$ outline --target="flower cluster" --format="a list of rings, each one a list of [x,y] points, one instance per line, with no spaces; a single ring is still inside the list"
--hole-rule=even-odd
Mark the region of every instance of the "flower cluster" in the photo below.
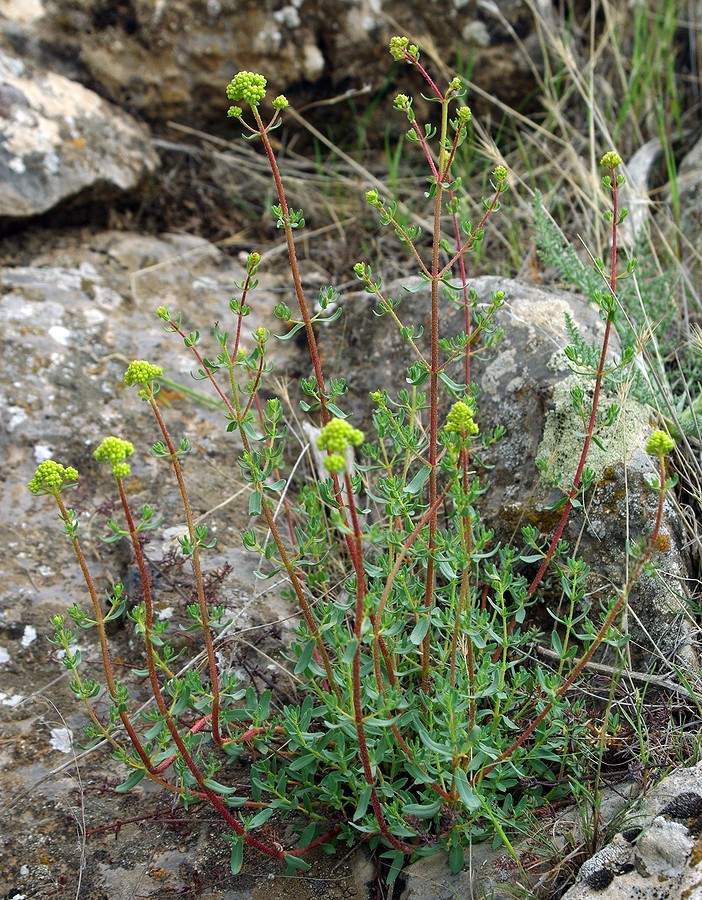
[[[457,113],[458,120],[462,124],[467,124],[471,120],[472,116],[472,112],[469,106],[463,106],[458,108]]]
[[[390,52],[394,59],[398,61],[405,60],[408,62],[417,61],[419,57],[419,51],[417,46],[413,44],[409,44],[409,39],[405,37],[396,36],[390,39]]]
[[[601,158],[600,165],[605,168],[610,169],[616,169],[622,162],[622,158],[614,151],[609,151]]]
[[[346,420],[335,418],[330,421],[323,429],[317,440],[317,447],[321,450],[327,450],[329,454],[325,460],[325,466],[329,472],[336,473],[343,471],[346,465],[345,452],[349,445],[358,446],[363,442],[364,437],[363,432],[355,428]]]
[[[267,81],[265,77],[259,74],[246,71],[240,71],[234,77],[227,87],[226,92],[228,99],[234,101],[243,100],[252,106],[256,106],[265,97]],[[235,115],[230,108],[229,115]],[[275,98],[279,100],[282,98]]]
[[[94,458],[98,461],[108,461],[112,466],[112,472],[115,478],[123,478],[129,475],[130,471],[130,465],[124,462],[125,458],[132,455],[134,451],[133,445],[128,441],[112,436],[110,436],[102,441],[94,453]]]
[[[33,477],[28,484],[29,491],[35,494],[50,494],[57,496],[66,485],[76,483],[79,474],[74,467],[66,467],[50,459],[39,464]]]
[[[135,360],[129,364],[124,376],[124,383],[129,386],[136,385],[145,385],[151,382],[155,378],[163,375],[163,370],[159,367],[142,360]]]
[[[472,435],[479,433],[479,426],[473,421],[474,411],[471,405],[463,401],[457,401],[451,408],[447,416],[445,427],[447,433],[462,435]]]
[[[675,442],[672,437],[662,430],[654,430],[651,435],[646,445],[646,453],[653,456],[663,457],[672,451],[675,446]]]
[[[507,170],[503,165],[498,165],[493,171],[493,175],[497,184],[500,185],[504,184],[507,177]]]

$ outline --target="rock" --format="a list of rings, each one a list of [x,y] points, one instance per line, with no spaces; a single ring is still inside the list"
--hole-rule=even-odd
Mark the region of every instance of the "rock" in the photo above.
[[[577,882],[564,896],[563,900],[687,900],[702,895],[702,763],[690,769],[681,769],[668,776],[627,815],[627,830],[615,836],[610,843],[583,864],[578,875]]]
[[[158,166],[158,157],[151,147],[148,132],[131,117],[81,85],[53,72],[24,61],[0,49],[0,117],[3,123],[3,138],[0,144],[0,226],[5,226],[52,210],[61,205],[106,202],[134,189]]]
[[[689,269],[690,286],[697,291],[698,297],[702,292],[702,266],[700,262],[700,245],[699,236],[702,232],[702,138],[700,138],[685,156],[679,168],[677,189],[679,193],[681,216],[680,227],[681,233],[689,237],[690,244],[683,243],[683,260]]]
[[[536,525],[543,535],[551,535],[560,516],[550,508],[564,494],[540,476],[535,460],[547,461],[550,475],[566,487],[570,486],[582,446],[583,420],[573,412],[571,390],[578,386],[591,397],[593,378],[571,374],[562,349],[568,342],[564,318],[567,313],[577,326],[584,341],[600,347],[604,327],[597,310],[574,294],[556,293],[514,281],[487,276],[470,282],[482,305],[489,303],[491,292],[503,290],[507,301],[494,320],[506,333],[497,346],[472,358],[472,378],[480,387],[478,422],[484,435],[501,424],[507,429],[504,439],[488,454],[490,490],[481,501],[484,520],[503,542],[518,538],[523,525]],[[587,497],[587,512],[574,511],[564,536],[592,568],[589,587],[597,596],[610,597],[624,586],[627,568],[626,541],[634,544],[648,536],[658,496],[645,485],[646,478],[655,476],[653,461],[643,451],[654,424],[650,409],[631,396],[613,391],[603,397],[601,409],[616,401],[622,408],[613,425],[597,434],[603,448],[592,446],[587,465],[594,471],[595,489]],[[683,527],[671,502],[666,501],[661,537],[654,561],[663,576],[642,574],[631,592],[629,624],[633,662],[648,670],[654,646],[657,660],[676,660],[695,665],[691,629],[683,616],[687,573],[682,553]],[[350,387],[346,405],[357,427],[369,428],[371,405],[368,394],[379,387],[401,388],[398,372],[411,361],[406,346],[390,316],[379,318],[372,314],[373,301],[366,293],[349,296],[344,303],[346,323],[320,336],[325,357],[342,361],[336,374],[345,377]],[[418,343],[428,352],[429,299],[426,290],[406,295],[398,311],[404,325],[424,326],[424,335]],[[463,312],[445,304],[442,334],[457,335],[463,328]],[[400,282],[385,286],[386,296],[397,297],[402,291]],[[618,347],[615,335],[610,350],[616,355]]]
[[[493,900],[509,900],[514,896],[508,889],[510,885],[514,885],[515,865],[504,848],[493,852],[489,841],[472,846],[466,853],[467,866],[455,875],[450,872],[447,853],[441,853],[419,858],[402,871],[404,886],[398,900],[452,900],[456,898],[489,897]]]
[[[10,513],[12,538],[0,548],[0,565],[5,573],[0,603],[6,621],[22,628],[28,622],[36,626],[31,609],[47,602],[53,615],[63,603],[59,589],[83,593],[69,541],[60,540],[48,504],[31,496],[25,487],[38,462],[49,457],[77,468],[86,478],[85,504],[112,492],[109,479],[91,457],[95,446],[113,432],[134,443],[133,488],[140,503],[151,502],[167,517],[163,528],[178,528],[183,516],[173,491],[153,487],[163,477],[148,450],[159,436],[146,406],[123,383],[124,368],[132,358],[145,358],[161,365],[173,383],[164,395],[173,436],[188,436],[195,448],[187,463],[196,516],[216,507],[211,526],[218,530],[218,552],[209,561],[213,567],[228,562],[236,566],[228,587],[230,597],[253,597],[255,558],[243,551],[238,532],[247,525],[246,504],[229,502],[241,489],[234,460],[240,446],[235,436],[226,433],[224,414],[184,395],[177,384],[209,397],[207,386],[190,378],[194,361],[177,337],[166,335],[153,311],[160,303],[183,312],[185,328],[201,328],[203,347],[216,357],[211,328],[216,320],[227,326],[229,298],[245,272],[242,266],[202,239],[183,235],[153,236],[100,232],[86,241],[66,237],[51,243],[26,266],[5,267],[0,273],[0,342],[4,363],[0,381],[0,454],[3,464],[2,505]],[[252,314],[245,324],[244,345],[257,326],[276,327],[271,312],[277,299],[262,289],[252,296]],[[120,559],[115,563],[119,577],[127,577]],[[38,624],[48,624],[48,612]],[[168,549],[156,543],[150,549]]]
[[[22,27],[38,37],[37,51],[63,65],[74,66],[78,59],[85,79],[110,99],[152,121],[164,122],[173,119],[200,127],[218,123],[223,127],[227,104],[223,89],[238,69],[254,69],[269,77],[274,94],[285,92],[297,107],[345,92],[368,89],[369,97],[387,90],[387,75],[392,63],[387,49],[390,36],[405,32],[427,49],[442,47],[442,63],[467,65],[483,91],[508,102],[519,102],[534,79],[522,54],[515,52],[515,37],[536,47],[536,32],[530,7],[519,0],[498,4],[461,0],[444,4],[439,15],[434,5],[417,0],[290,0],[268,0],[264,3],[236,0],[125,0],[117,4],[104,0],[44,0],[45,15],[23,27],[16,10],[11,39],[20,45]],[[381,125],[380,135],[384,134],[385,115],[382,111],[374,122]],[[334,117],[353,114],[338,105]],[[369,104],[360,97],[355,104]],[[324,112],[324,131],[329,122]]]

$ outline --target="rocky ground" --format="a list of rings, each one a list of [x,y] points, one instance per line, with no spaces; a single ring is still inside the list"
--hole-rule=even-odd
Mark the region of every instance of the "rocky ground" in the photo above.
[[[418,860],[387,886],[379,861],[362,846],[314,857],[312,871],[287,878],[280,866],[248,854],[241,875],[232,878],[220,823],[202,809],[186,813],[143,782],[126,795],[117,790],[125,775],[103,746],[84,753],[80,746],[84,719],[48,639],[51,617],[86,597],[72,552],[48,500],[33,498],[25,488],[38,462],[53,456],[83,475],[73,498],[99,585],[134,579],[130,558],[118,545],[102,545],[105,513],[112,507],[111,480],[92,458],[93,447],[107,434],[118,433],[137,447],[129,487],[136,504],[151,502],[165,518],[165,529],[148,546],[162,616],[180,617],[191,584],[172,552],[182,523],[162,466],[147,453],[157,436],[145,405],[122,384],[128,361],[146,357],[167,370],[168,421],[175,435],[187,434],[194,447],[186,467],[197,516],[205,516],[219,543],[210,561],[212,588],[233,623],[218,646],[221,663],[286,698],[289,687],[285,650],[294,613],[277,586],[255,579],[256,560],[244,553],[238,534],[248,521],[246,487],[236,466],[237,441],[226,433],[221,412],[191,394],[191,357],[161,326],[153,311],[164,303],[207,336],[213,323],[224,321],[249,249],[262,250],[261,281],[246,328],[280,328],[271,311],[290,291],[268,211],[271,196],[253,159],[225,147],[223,86],[238,67],[272,70],[294,103],[323,131],[328,100],[348,92],[350,104],[339,111],[341,135],[351,133],[360,114],[366,128],[383,127],[394,79],[379,62],[391,33],[421,29],[434,64],[456,39],[471,47],[485,97],[513,103],[533,88],[533,73],[515,47],[537,47],[540,35],[525,4],[452,3],[441,17],[424,3],[314,0],[260,3],[134,0],[118,2],[3,0],[0,4],[0,419],[0,752],[0,898],[168,898],[416,900],[520,896],[559,896],[594,847],[575,809],[550,818],[519,848],[529,879],[504,855],[475,846],[465,871],[451,877],[443,859]],[[579,298],[517,281],[476,280],[478,292],[507,289],[507,342],[479,373],[495,407],[485,414],[509,425],[490,514],[506,535],[525,520],[548,528],[549,490],[538,480],[533,458],[558,455],[565,421],[562,312],[567,311],[596,339],[598,318]],[[583,867],[568,898],[682,898],[700,892],[702,781],[698,769],[681,770],[649,793],[662,770],[618,764],[615,758],[596,845],[611,843]],[[688,507],[666,507],[663,579],[644,583],[632,602],[635,667],[648,672],[653,634],[658,651],[656,701],[651,703],[649,728],[677,713],[676,751],[682,764],[695,762],[699,742],[674,667],[697,679],[698,549]],[[363,213],[345,223],[315,221],[299,249],[311,293],[327,283],[339,287],[347,310],[340,331],[320,334],[327,364],[351,374],[351,403],[361,423],[366,392],[401,363],[392,335],[367,332],[372,318],[349,270],[365,243]],[[642,448],[654,420],[632,402],[614,457],[598,460],[602,498],[573,525],[590,551],[601,557],[603,581],[617,584],[626,547],[623,520],[640,533],[651,514],[641,487],[647,470]],[[680,168],[685,234],[693,246],[700,234],[700,142]],[[282,343],[270,391],[284,397],[310,368],[304,345]],[[146,699],[127,629],[116,627],[111,635],[118,669],[139,700]],[[183,124],[208,130],[209,138],[183,149]],[[306,169],[295,184],[306,205],[318,196]],[[98,646],[90,634],[80,642],[85,659],[97,665]],[[285,136],[294,175],[296,143],[310,140],[291,131]],[[289,421],[299,453],[308,445],[300,421]],[[699,279],[698,257],[690,255],[689,283]],[[391,257],[389,275],[401,268]]]

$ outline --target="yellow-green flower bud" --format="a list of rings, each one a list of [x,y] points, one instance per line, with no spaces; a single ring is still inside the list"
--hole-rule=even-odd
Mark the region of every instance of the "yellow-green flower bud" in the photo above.
[[[503,184],[507,177],[507,171],[505,167],[499,164],[493,171],[493,175],[495,179],[498,184]]]
[[[317,440],[317,447],[321,450],[327,450],[332,453],[344,453],[349,444],[359,446],[363,441],[364,435],[360,430],[356,429],[346,420],[334,418],[323,428]]]
[[[254,251],[249,254],[247,261],[247,268],[250,269],[254,268],[258,266],[261,260],[261,254]]]
[[[243,112],[242,108],[238,106],[232,106],[228,108],[227,117],[238,119],[242,119]]]
[[[408,95],[400,93],[396,95],[393,105],[395,109],[401,111],[405,111],[409,109],[411,105],[411,101]]]
[[[616,169],[622,162],[622,158],[614,151],[608,151],[602,158],[600,162],[601,166],[608,169]]]
[[[94,457],[98,462],[105,461],[111,463],[113,475],[117,478],[123,478],[130,474],[130,466],[123,462],[125,458],[132,455],[134,451],[133,445],[128,441],[112,436],[110,436],[102,441],[94,453]]]
[[[448,92],[452,93],[457,91],[461,89],[461,82],[458,77],[454,77],[449,84],[448,88]]]
[[[156,315],[163,320],[167,322],[170,321],[170,314],[166,306],[159,306],[156,310]]]
[[[346,464],[344,456],[337,453],[332,453],[327,456],[324,461],[325,468],[332,474],[337,474],[344,471]]]
[[[463,401],[457,401],[451,408],[448,414],[445,427],[446,432],[461,435],[471,435],[479,433],[478,425],[473,420],[473,410],[469,404]]]
[[[472,112],[470,108],[466,106],[458,107],[457,114],[460,124],[467,124],[472,118]]]
[[[259,344],[264,344],[267,340],[269,336],[269,333],[267,329],[263,327],[258,327],[253,333],[254,337]]]
[[[273,108],[277,111],[281,111],[286,108],[289,104],[287,98],[283,95],[279,95],[274,99],[273,104]]]
[[[39,464],[33,477],[28,484],[28,489],[34,494],[50,494],[57,496],[65,486],[75,483],[79,477],[76,469],[72,467],[66,467],[50,459]]]
[[[409,43],[409,38],[396,36],[390,39],[390,52],[394,59],[399,61],[404,59],[404,55]]]
[[[150,383],[155,378],[163,375],[163,370],[159,367],[142,360],[135,360],[129,364],[124,376],[124,383],[129,386],[140,384],[144,385]]]
[[[653,456],[663,457],[672,451],[675,446],[675,440],[668,434],[661,430],[654,430],[650,436],[646,446],[646,453]]]
[[[368,204],[376,208],[382,208],[382,201],[380,200],[378,192],[375,190],[370,190],[365,193],[365,198]]]
[[[244,100],[252,106],[257,105],[265,97],[267,81],[265,77],[259,74],[246,71],[240,71],[234,77],[226,89],[227,98],[233,101]]]

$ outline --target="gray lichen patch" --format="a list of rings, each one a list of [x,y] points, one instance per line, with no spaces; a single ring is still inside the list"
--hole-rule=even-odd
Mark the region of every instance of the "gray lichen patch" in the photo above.
[[[572,485],[583,447],[587,422],[575,411],[572,399],[572,391],[580,387],[585,397],[584,407],[589,416],[594,384],[593,379],[576,374],[572,374],[554,386],[553,395],[553,409],[546,414],[543,436],[536,458],[546,463],[549,472],[560,485],[567,488]],[[651,413],[648,407],[628,396],[624,402],[603,394],[600,399],[600,410],[606,410],[613,402],[617,402],[620,408],[613,422],[596,433],[597,441],[591,441],[586,464],[595,474],[596,479],[600,478],[607,468],[628,463],[633,453],[638,449],[643,449],[650,426]]]

